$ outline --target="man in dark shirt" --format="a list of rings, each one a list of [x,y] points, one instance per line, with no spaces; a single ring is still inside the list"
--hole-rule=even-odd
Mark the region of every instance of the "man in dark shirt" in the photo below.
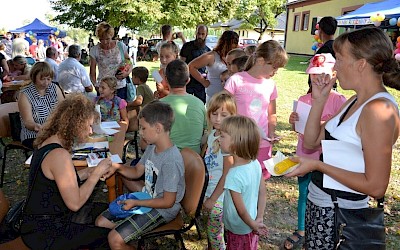
[[[211,50],[207,47],[205,43],[208,34],[208,30],[207,26],[203,25],[198,25],[196,31],[196,39],[192,41],[185,43],[182,47],[180,54],[180,59],[184,61],[188,64],[194,59]],[[206,101],[206,97],[205,90],[204,86],[191,76],[190,81],[187,85],[186,88],[187,93],[192,94],[197,97],[205,103]],[[204,67],[198,70],[202,74],[206,74],[206,68]]]

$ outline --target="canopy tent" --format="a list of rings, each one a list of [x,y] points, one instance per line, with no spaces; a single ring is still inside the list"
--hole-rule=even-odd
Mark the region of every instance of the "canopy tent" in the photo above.
[[[21,27],[14,30],[11,30],[12,33],[17,33],[24,32],[28,34],[27,37],[27,41],[28,39],[30,43],[31,42],[29,38],[32,34],[33,35],[39,40],[39,39],[43,39],[44,41],[48,41],[48,36],[51,34],[55,34],[56,36],[61,38],[66,36],[66,32],[64,31],[59,31],[56,27],[52,27],[45,24],[43,22],[36,18],[33,22],[27,25]]]
[[[353,26],[358,26],[373,25],[373,21],[370,20],[370,17],[378,13],[385,16],[386,22],[382,22],[382,26],[389,26],[388,19],[393,18],[400,18],[400,0],[386,0],[384,1],[370,3],[366,4],[359,8],[342,16],[336,18],[338,22],[338,26],[342,27]]]

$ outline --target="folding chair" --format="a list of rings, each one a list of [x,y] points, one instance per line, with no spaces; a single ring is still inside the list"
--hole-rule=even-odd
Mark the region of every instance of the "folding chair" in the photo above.
[[[10,119],[10,115],[18,116],[19,118],[18,106],[17,102],[12,102],[10,103],[0,104],[0,142],[4,147],[3,159],[1,172],[0,183],[0,187],[3,186],[5,171],[6,164],[7,152],[12,149],[18,149],[23,150],[26,158],[28,158],[28,152],[33,150],[21,144],[20,137],[20,132],[21,128],[20,119],[12,119],[14,120],[11,124]],[[6,144],[4,142],[2,139],[7,137],[12,137],[12,141]]]
[[[194,150],[185,147],[181,152],[184,161],[185,173],[185,185],[186,185],[184,197],[181,202],[182,210],[177,216],[176,218],[167,224],[160,227],[148,233],[141,236],[139,240],[138,249],[143,249],[145,239],[169,235],[174,235],[176,241],[180,243],[182,249],[186,249],[183,241],[182,234],[189,230],[194,225],[196,225],[199,240],[202,239],[197,221],[199,219],[202,206],[209,179],[207,170],[201,157]],[[186,224],[183,219],[183,215],[186,215],[190,221]]]

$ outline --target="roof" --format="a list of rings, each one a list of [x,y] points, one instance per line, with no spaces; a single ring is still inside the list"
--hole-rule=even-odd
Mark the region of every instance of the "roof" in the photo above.
[[[51,33],[56,31],[57,29],[56,27],[52,27],[45,24],[41,21],[39,19],[35,18],[35,20],[31,23],[27,25],[21,27],[11,31],[12,32],[26,32],[31,31],[34,33]]]
[[[377,14],[377,13],[385,15],[386,20],[387,19],[400,17],[400,0],[386,0],[382,1],[371,3],[366,4],[359,8],[342,16],[337,17],[338,22],[338,26],[343,26],[366,25],[374,24],[370,19],[371,16]]]
[[[220,27],[224,28],[228,28],[232,30],[239,29],[240,29],[245,20],[242,20],[232,19],[226,22],[218,22],[213,24],[208,27],[211,28],[220,28]],[[286,12],[285,12],[283,13],[282,13],[276,18],[277,22],[273,29],[274,30],[285,30],[286,24]],[[256,28],[259,28],[259,25],[257,25]]]

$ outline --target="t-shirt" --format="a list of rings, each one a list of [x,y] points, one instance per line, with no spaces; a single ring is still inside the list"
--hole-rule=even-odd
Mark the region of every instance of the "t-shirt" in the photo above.
[[[199,48],[195,45],[195,41],[191,41],[184,44],[183,44],[182,48],[180,52],[180,56],[186,58],[185,62],[188,64],[194,59],[200,56],[205,53],[211,51],[209,50],[211,49],[206,46],[202,47],[204,48]],[[190,81],[187,85],[186,87],[189,88],[194,88],[199,90],[200,91],[204,91],[204,86],[191,76],[190,77]],[[197,70],[202,74],[206,73],[206,67],[201,68]]]
[[[345,102],[346,102],[346,98],[342,95],[337,92],[332,90],[324,107],[321,118],[321,121],[327,121],[337,113]],[[304,135],[298,133],[298,141],[296,153],[299,156],[306,156],[310,158],[318,160],[321,153],[321,148],[315,149],[307,149],[303,147]],[[312,105],[312,97],[310,93],[300,97],[298,101],[311,105]]]
[[[127,104],[127,102],[123,99],[117,96],[115,96],[110,100],[108,100],[104,98],[96,97],[95,96],[95,100],[94,100],[96,104],[100,105],[101,121],[117,121],[117,122],[121,120],[120,111],[122,109],[126,108]]]
[[[194,150],[195,152],[200,153],[200,148],[201,140],[203,132],[206,127],[206,112],[205,107],[202,101],[196,97],[188,94],[182,95],[176,95],[170,93],[169,95],[159,100],[161,101],[170,104],[174,112],[175,120],[172,126],[170,137],[176,146],[180,149],[188,147]]]
[[[244,72],[240,72],[233,75],[228,79],[225,85],[225,89],[233,95],[237,104],[237,114],[252,118],[260,128],[261,136],[262,138],[260,144],[260,148],[270,147],[271,145],[265,138],[269,136],[268,127],[268,108],[271,101],[277,99],[277,91],[275,82],[271,79],[264,79],[266,78],[258,79],[253,77],[245,71]]]
[[[262,178],[261,167],[257,159],[247,164],[239,166],[233,167],[230,169],[226,177],[225,184],[225,192],[223,210],[223,221],[226,229],[235,234],[242,235],[250,233],[252,230],[240,217],[236,209],[231,196],[230,191],[231,190],[241,194],[245,207],[251,218],[255,220],[257,216],[257,210],[259,190],[261,178]]]
[[[157,209],[157,210],[167,222],[173,220],[179,212],[181,207],[180,202],[183,198],[185,190],[184,168],[183,159],[178,148],[175,145],[160,153],[155,153],[156,145],[148,145],[139,163],[145,166],[145,185],[143,191],[148,193],[153,198],[162,198],[165,192],[176,192],[176,199],[174,204],[171,208],[163,209]]]
[[[154,96],[152,91],[148,85],[146,84],[141,84],[137,86],[137,96],[141,95],[143,97],[143,101],[141,106],[143,107],[148,103],[154,100]]]
[[[53,80],[54,82],[58,82],[58,68],[59,66],[55,60],[51,58],[46,57],[44,61],[48,63],[51,67],[53,71],[54,75],[53,76]]]
[[[205,164],[207,168],[209,176],[209,180],[206,192],[206,197],[210,198],[223,174],[223,157],[228,155],[222,153],[221,149],[214,153],[215,149],[215,143],[219,137],[214,135],[216,131],[214,128],[208,136],[207,145],[207,150],[204,157]],[[224,197],[223,192],[217,200],[222,202]]]

